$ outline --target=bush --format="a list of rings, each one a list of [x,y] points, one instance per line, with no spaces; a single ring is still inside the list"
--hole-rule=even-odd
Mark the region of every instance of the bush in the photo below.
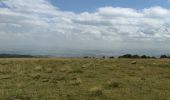
[[[170,58],[166,55],[161,55],[160,58]]]
[[[141,58],[149,58],[145,55],[142,55]]]
[[[132,55],[130,54],[125,54],[127,55],[120,56],[117,58],[132,58]]]
[[[112,80],[107,81],[107,85],[106,83],[107,87],[112,88],[118,88],[120,86],[119,82],[116,81],[112,79]]]
[[[111,59],[112,59],[116,58],[113,56],[108,57]]]
[[[140,58],[140,56],[138,55],[132,55],[132,58]]]
[[[83,58],[90,58],[88,56],[84,56]]]

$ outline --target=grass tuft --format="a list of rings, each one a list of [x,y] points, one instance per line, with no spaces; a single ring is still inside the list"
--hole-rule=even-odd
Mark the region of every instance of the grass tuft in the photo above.
[[[75,85],[80,85],[82,82],[83,81],[79,78],[72,78],[72,81],[71,79],[70,84]]]
[[[98,96],[103,95],[103,91],[101,87],[93,86],[95,87],[93,87],[89,89],[89,93],[92,95]]]
[[[51,68],[47,68],[46,71],[46,73],[52,73],[53,71],[53,69]]]
[[[33,79],[40,79],[40,77],[41,77],[39,73],[35,73],[30,75]]]
[[[141,66],[137,69],[140,70],[144,70],[146,68],[143,66]]]
[[[69,66],[67,66],[62,68],[61,67],[60,72],[71,73],[73,72],[73,69]]]
[[[33,69],[36,71],[41,71],[42,69],[42,67],[41,66],[37,66]]]

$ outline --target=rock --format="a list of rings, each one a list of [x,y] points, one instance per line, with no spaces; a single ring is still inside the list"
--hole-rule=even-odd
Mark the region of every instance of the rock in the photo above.
[[[42,82],[48,82],[50,80],[48,79],[43,79]]]
[[[137,61],[132,61],[131,64],[137,64]]]

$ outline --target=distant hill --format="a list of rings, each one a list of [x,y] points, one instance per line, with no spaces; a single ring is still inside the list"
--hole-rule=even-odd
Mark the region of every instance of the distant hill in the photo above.
[[[37,57],[39,56],[26,55],[14,54],[0,54],[0,58],[30,58]]]

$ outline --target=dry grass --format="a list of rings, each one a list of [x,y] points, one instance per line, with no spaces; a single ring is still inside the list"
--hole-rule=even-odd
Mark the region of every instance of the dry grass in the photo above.
[[[0,100],[170,100],[170,60],[168,59],[115,59],[109,60],[89,59],[67,58],[59,58],[39,59],[34,58],[30,59],[0,59]]]

